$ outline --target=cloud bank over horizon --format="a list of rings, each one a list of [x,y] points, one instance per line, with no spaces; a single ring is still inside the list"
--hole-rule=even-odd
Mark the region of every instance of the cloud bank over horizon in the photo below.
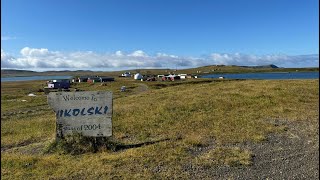
[[[7,53],[1,48],[1,68],[4,69],[8,68],[15,69],[45,69],[49,70],[60,69],[75,69],[84,70],[102,68],[110,69],[141,68],[186,68],[210,65],[228,65],[251,66],[274,64],[280,67],[319,67],[319,54],[299,55],[290,56],[282,54],[270,55],[255,55],[236,53],[213,53],[200,57],[185,57],[167,54],[165,53],[157,53],[154,55],[150,55],[140,49],[130,53],[126,53],[122,51],[117,51],[113,53],[96,53],[92,51],[79,51],[71,52],[51,51],[45,48],[34,48],[26,47],[20,50],[20,56],[16,57]]]

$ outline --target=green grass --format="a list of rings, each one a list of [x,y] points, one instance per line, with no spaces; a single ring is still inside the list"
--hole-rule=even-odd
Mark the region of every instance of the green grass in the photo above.
[[[3,119],[1,122],[1,148],[4,147],[4,148],[11,147],[20,146],[44,140],[55,136],[53,136],[55,129],[55,123],[54,125],[55,118],[52,114],[52,112],[48,112],[46,113],[39,114],[36,116],[24,117],[22,118],[14,117],[4,121]]]
[[[102,149],[95,153],[85,150],[77,155],[60,151],[45,153],[45,151],[54,139],[55,127],[55,114],[50,110],[46,109],[46,98],[39,93],[35,100],[29,99],[29,104],[19,103],[15,104],[8,100],[23,99],[30,89],[24,87],[32,83],[2,83],[1,102],[2,108],[1,131],[1,148],[11,148],[1,153],[1,178],[6,179],[89,179],[140,179],[191,178],[189,172],[184,170],[186,165],[191,164],[202,167],[223,165],[236,166],[246,166],[252,163],[252,151],[235,146],[239,143],[249,141],[259,143],[265,140],[268,133],[282,133],[286,127],[282,126],[276,126],[269,121],[273,119],[285,119],[291,121],[318,121],[319,97],[319,80],[243,80],[239,81],[227,80],[207,80],[203,79],[169,82],[144,82],[118,78],[114,82],[108,83],[106,87],[99,84],[90,85],[86,83],[77,85],[77,88],[85,90],[110,90],[114,92],[113,127],[113,140],[118,148],[112,150]],[[22,114],[2,115],[11,112],[25,111],[34,107],[40,108],[39,112],[29,112]],[[122,85],[128,86],[128,92],[119,92]],[[33,81],[33,91],[42,83]],[[195,153],[199,147],[205,147],[209,150]],[[147,90],[141,91],[142,84],[147,86]]]

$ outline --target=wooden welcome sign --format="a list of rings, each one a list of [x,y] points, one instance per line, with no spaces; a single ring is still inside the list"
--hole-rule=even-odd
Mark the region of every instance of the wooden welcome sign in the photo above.
[[[48,103],[50,107],[52,107],[56,114],[56,132],[57,138],[62,138],[66,135],[76,132],[80,133],[84,136],[97,137],[108,137],[112,136],[112,106],[113,102],[112,97],[112,92],[102,91],[76,91],[74,92],[53,92],[49,93],[48,98]]]

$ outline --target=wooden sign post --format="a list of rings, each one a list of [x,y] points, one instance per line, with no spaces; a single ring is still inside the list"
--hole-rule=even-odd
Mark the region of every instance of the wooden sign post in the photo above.
[[[49,93],[48,98],[48,103],[50,107],[52,107],[56,114],[56,134],[57,140],[64,137],[66,135],[76,132],[80,133],[84,136],[95,137],[108,137],[112,136],[112,106],[113,102],[112,97],[112,92],[102,91],[77,91],[75,92],[53,92]]]

